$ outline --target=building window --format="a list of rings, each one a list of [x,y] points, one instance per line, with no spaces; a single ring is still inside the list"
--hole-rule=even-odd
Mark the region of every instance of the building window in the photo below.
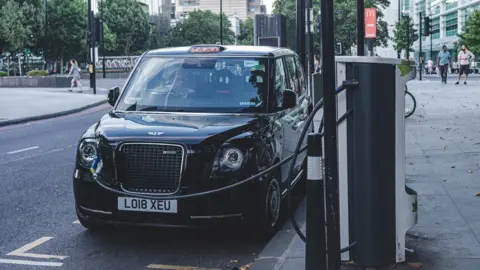
[[[426,10],[425,4],[425,0],[423,0],[419,2],[418,8],[419,8],[418,12],[422,12],[424,15]]]
[[[440,14],[440,5],[434,5],[436,6],[432,6],[431,9],[431,14],[432,16]]]
[[[456,11],[452,13],[446,15],[446,27],[445,25],[446,36],[456,36],[458,31],[458,25],[457,27],[458,21],[458,14]]]
[[[198,6],[199,4],[200,3],[196,0],[180,0],[180,5],[183,6]]]
[[[440,19],[439,17],[437,18],[432,19],[431,25],[432,31],[431,30],[432,39],[436,39],[440,38]]]
[[[410,8],[410,0],[404,0],[403,3],[403,10],[409,10]]]
[[[464,21],[466,22],[470,16],[471,16],[474,11],[480,9],[480,4],[476,4],[476,5],[470,7],[464,10]]]
[[[447,1],[445,7],[445,8],[447,11],[455,8],[458,7],[458,1],[456,0],[449,0],[451,1]]]

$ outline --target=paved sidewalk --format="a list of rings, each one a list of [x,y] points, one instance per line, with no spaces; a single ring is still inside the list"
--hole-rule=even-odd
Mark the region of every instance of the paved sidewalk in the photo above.
[[[97,79],[96,84],[96,95],[93,94],[93,90],[89,86],[89,80],[82,80],[82,93],[75,92],[79,88],[74,88],[74,92],[68,92],[68,88],[0,88],[0,95],[2,103],[0,107],[0,126],[21,123],[64,115],[76,112],[105,103],[108,89],[115,86],[122,87],[127,79]]]
[[[419,209],[418,224],[407,233],[407,247],[415,252],[407,255],[408,263],[397,265],[394,269],[410,269],[419,267],[430,270],[480,270],[480,215],[478,210],[480,206],[480,197],[475,196],[480,189],[480,82],[472,79],[468,85],[454,85],[454,81],[446,85],[429,80],[423,81],[414,80],[408,83],[409,90],[414,94],[417,100],[417,112],[406,121],[406,180],[408,185],[418,192]],[[295,234],[289,221],[283,230],[276,235],[257,259],[250,270],[296,270],[305,269],[304,259],[305,245]],[[296,214],[303,228],[305,207],[300,207]],[[343,266],[346,270],[353,267]]]

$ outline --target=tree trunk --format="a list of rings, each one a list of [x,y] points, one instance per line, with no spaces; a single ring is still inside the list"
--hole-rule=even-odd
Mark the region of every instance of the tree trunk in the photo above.
[[[63,52],[61,53],[60,62],[60,70],[61,70],[60,74],[62,75],[64,74],[64,70],[63,65],[64,67],[64,61]]]

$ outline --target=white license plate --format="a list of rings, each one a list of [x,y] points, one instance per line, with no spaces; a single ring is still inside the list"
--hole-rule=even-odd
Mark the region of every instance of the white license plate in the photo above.
[[[171,213],[177,213],[177,200],[155,200],[138,198],[126,197],[118,197],[118,210],[127,211],[148,212]]]

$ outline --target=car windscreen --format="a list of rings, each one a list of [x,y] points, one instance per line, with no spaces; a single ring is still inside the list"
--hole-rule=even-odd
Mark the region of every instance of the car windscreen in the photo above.
[[[242,57],[202,57],[186,56],[184,57],[147,57],[142,59],[132,75],[116,108],[121,111],[166,111],[236,113],[261,113],[266,111],[269,81],[268,70],[268,58]]]

